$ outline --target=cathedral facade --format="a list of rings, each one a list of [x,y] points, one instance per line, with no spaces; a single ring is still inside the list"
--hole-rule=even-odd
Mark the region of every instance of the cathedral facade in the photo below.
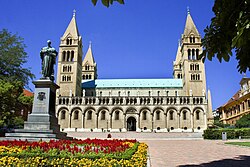
[[[61,40],[59,51],[57,77],[57,83],[60,87],[57,93],[56,106],[56,113],[62,131],[86,131],[101,132],[105,131],[118,132],[134,131],[139,132],[197,132],[205,130],[213,119],[212,112],[212,108],[210,91],[206,89],[206,76],[204,63],[197,57],[202,52],[201,41],[201,37],[195,25],[189,12],[188,11],[184,31],[179,42],[175,60],[173,63],[173,78],[159,79],[98,79],[97,74],[97,65],[93,56],[91,43],[83,60],[82,40],[77,27],[75,15],[72,18]]]

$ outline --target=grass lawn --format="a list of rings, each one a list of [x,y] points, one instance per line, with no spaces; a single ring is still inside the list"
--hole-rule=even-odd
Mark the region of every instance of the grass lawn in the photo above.
[[[250,147],[250,142],[227,142],[224,144],[229,144],[233,145],[244,146]]]

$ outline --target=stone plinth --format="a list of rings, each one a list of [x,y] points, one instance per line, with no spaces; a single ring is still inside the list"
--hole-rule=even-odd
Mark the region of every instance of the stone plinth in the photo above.
[[[66,133],[60,132],[60,125],[58,124],[58,120],[55,115],[55,107],[56,91],[59,87],[59,86],[50,80],[40,80],[36,81],[32,81],[35,86],[35,91],[33,103],[32,113],[28,115],[28,119],[24,124],[24,129],[15,129],[14,133],[6,133],[6,139],[17,139],[38,140],[63,139],[67,139]]]

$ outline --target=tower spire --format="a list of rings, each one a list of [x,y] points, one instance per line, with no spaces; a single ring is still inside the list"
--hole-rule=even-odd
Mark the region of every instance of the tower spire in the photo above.
[[[89,48],[93,47],[92,46],[92,41],[89,41]]]
[[[189,6],[187,10],[188,12],[186,20],[185,29],[183,35],[189,36],[191,32],[196,36],[199,36],[199,33],[195,25],[190,13]]]
[[[188,5],[187,8],[187,13],[190,14],[190,10]]]
[[[74,38],[78,38],[80,36],[77,25],[75,15],[76,17],[76,10],[73,10],[73,16],[65,32],[64,33],[63,38],[66,38],[69,34]]]

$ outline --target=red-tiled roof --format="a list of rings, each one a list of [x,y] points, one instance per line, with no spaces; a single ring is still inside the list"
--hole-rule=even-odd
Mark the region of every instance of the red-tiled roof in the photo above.
[[[25,96],[33,96],[35,94],[25,89],[23,89],[23,92]]]
[[[223,107],[234,101],[238,100],[240,97],[240,90],[236,92],[231,98],[231,99],[226,102],[223,106]]]

